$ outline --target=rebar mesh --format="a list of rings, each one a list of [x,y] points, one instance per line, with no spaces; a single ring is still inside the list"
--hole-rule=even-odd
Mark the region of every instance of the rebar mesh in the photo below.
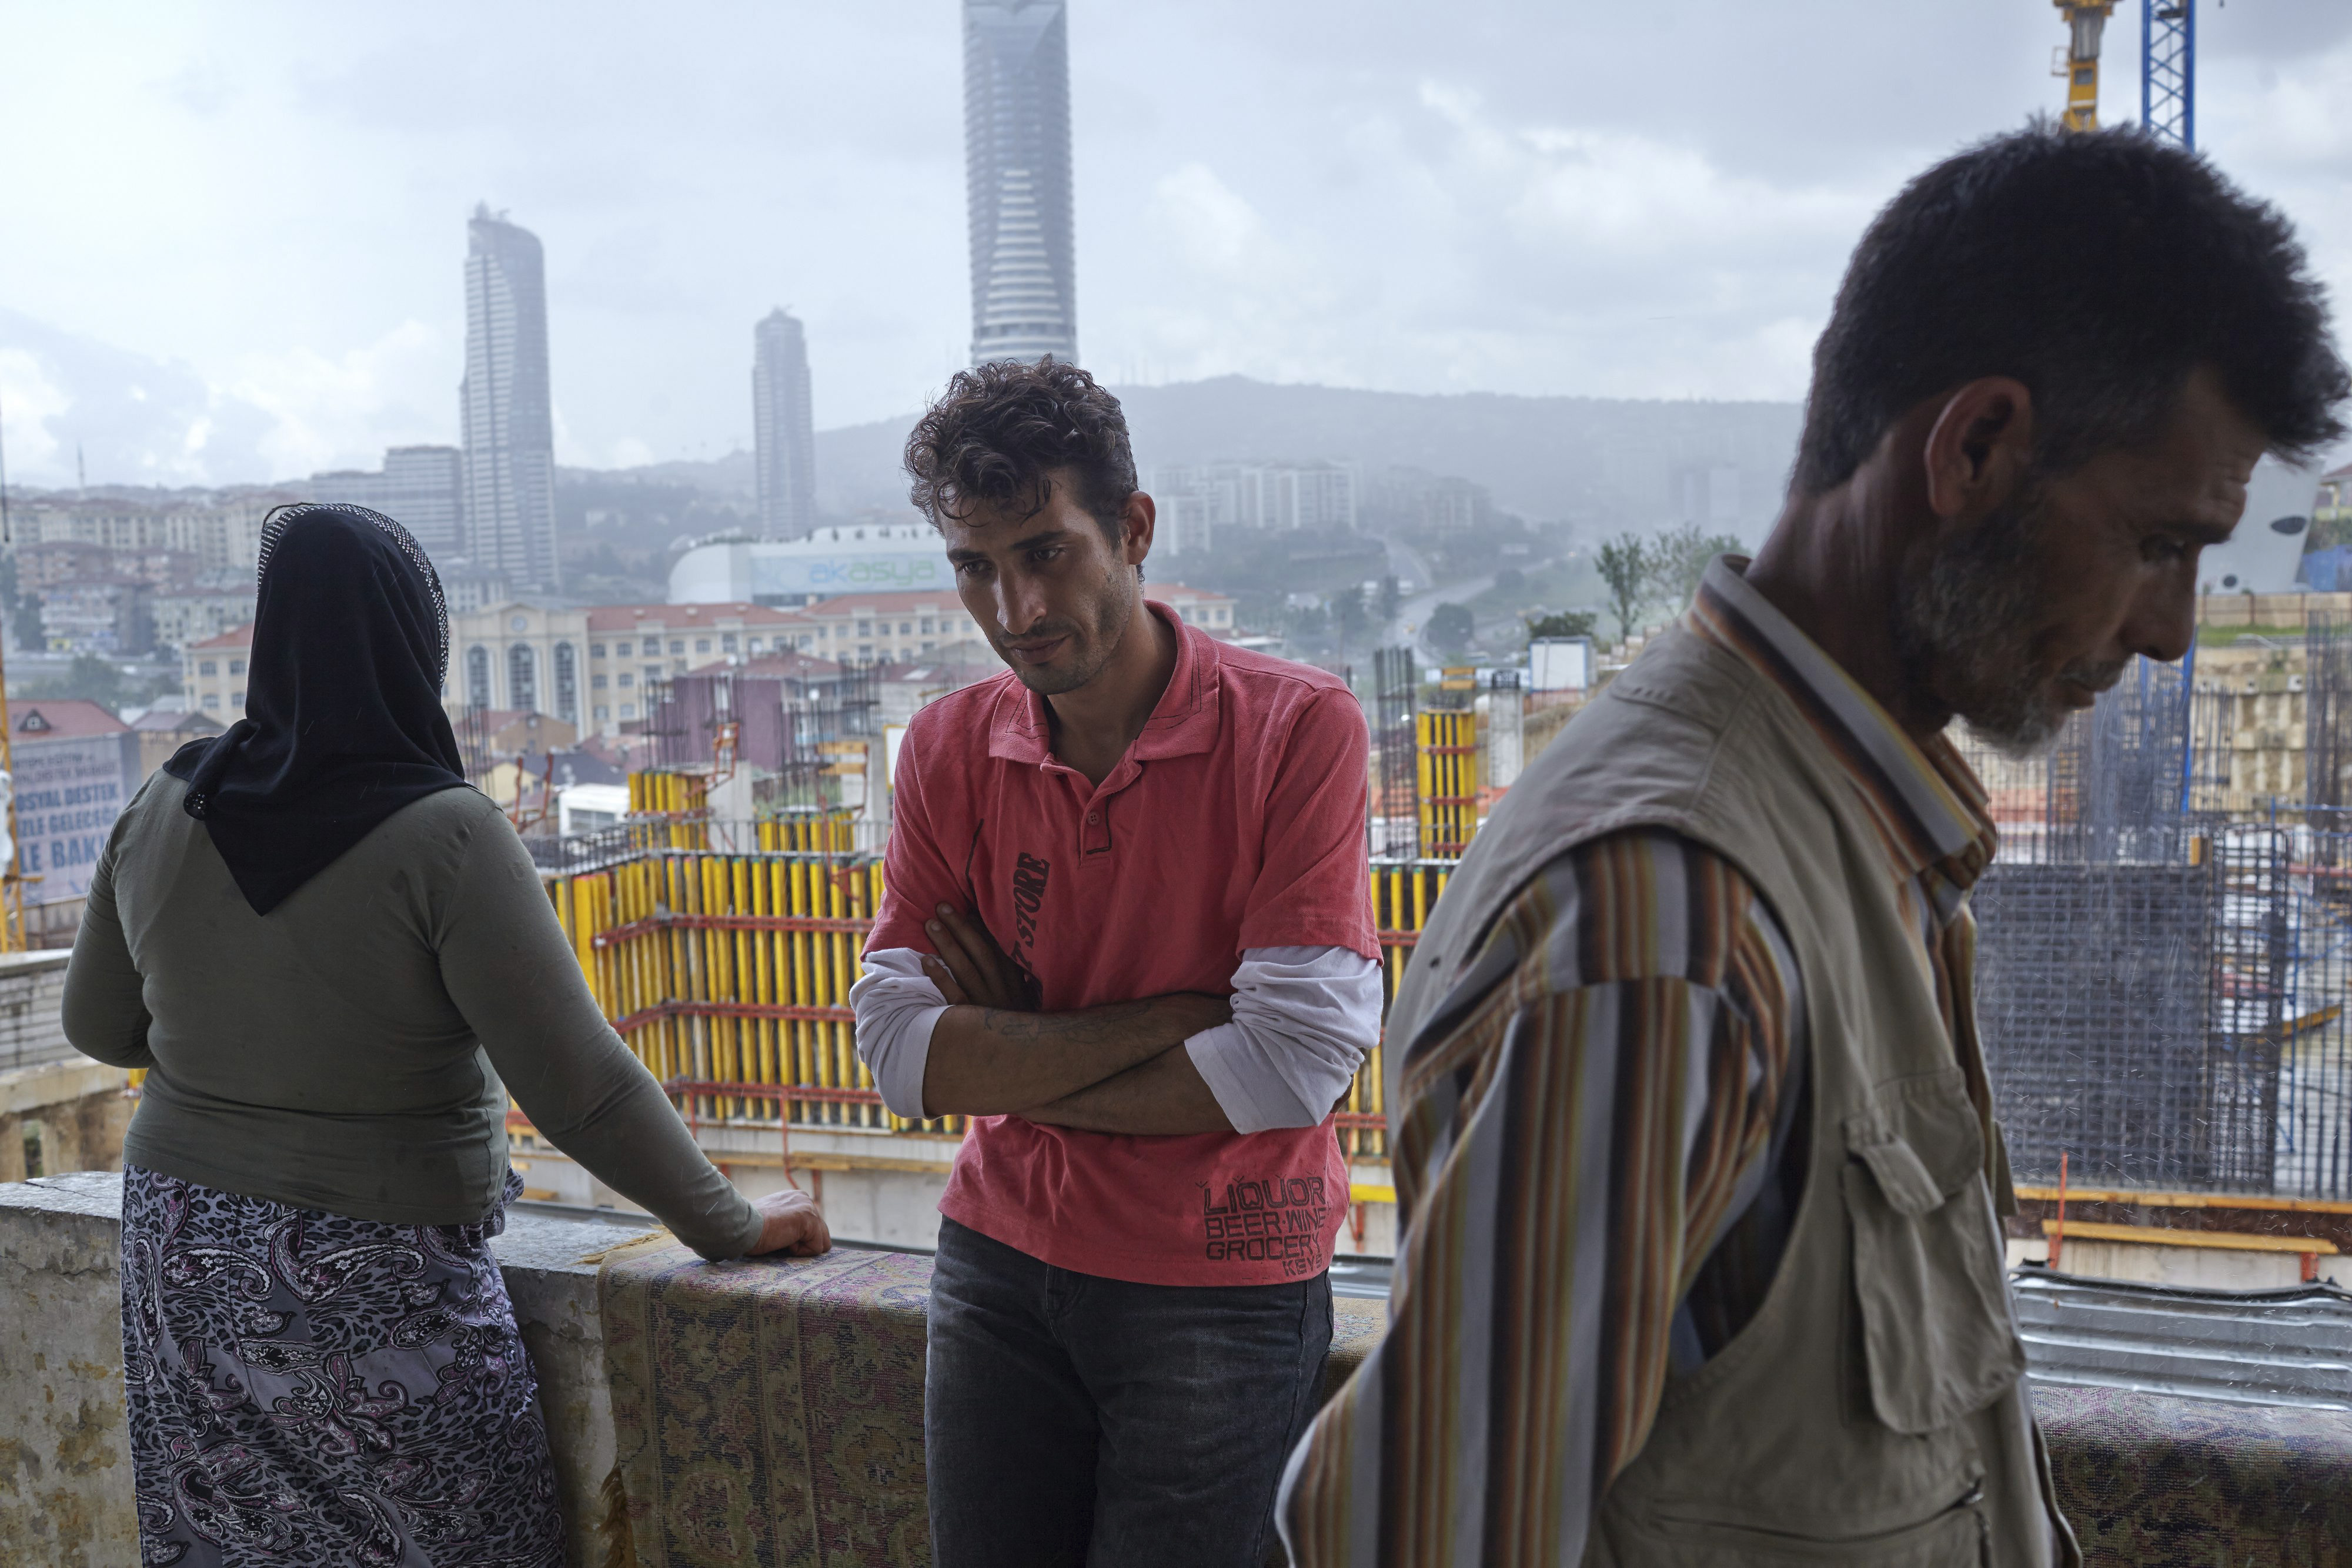
[[[2077,716],[2045,758],[2021,765],[1964,745],[1990,787],[2003,849],[1976,889],[1978,1019],[2014,1170],[2023,1182],[2054,1181],[2063,1153],[2078,1179],[2113,1186],[2352,1198],[2352,1047],[2343,1019],[2344,988],[2352,977],[2352,815],[2336,803],[2352,718],[2352,650],[2325,625],[2315,628],[2307,681],[2306,801],[2268,801],[2254,810],[2231,794],[2230,747],[2239,741],[2240,694],[2197,686],[2193,665],[2176,671],[2142,661],[2088,713]]]
[[[1418,670],[1410,646],[1380,648],[1374,653],[1375,734],[1379,771],[1379,792],[1373,813],[1373,853],[1380,857],[1411,860],[1419,855],[1420,822],[1419,754],[1414,716],[1417,705]]]

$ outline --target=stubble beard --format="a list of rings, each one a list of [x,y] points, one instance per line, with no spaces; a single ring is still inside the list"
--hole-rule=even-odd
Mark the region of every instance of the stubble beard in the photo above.
[[[1097,677],[1118,651],[1142,587],[1131,568],[1113,565],[1095,608],[1094,625],[1088,630],[1074,621],[1034,628],[1031,636],[1039,632],[1069,636],[1073,658],[1065,668],[1042,668],[1020,664],[1000,646],[998,652],[1024,686],[1044,697],[1061,695],[1082,688]]]
[[[1939,549],[1924,578],[1906,582],[1897,594],[1895,641],[1907,679],[1948,704],[1974,737],[2011,760],[2027,761],[2049,750],[2073,711],[2058,700],[2053,687],[2063,678],[2095,691],[2111,686],[2121,674],[2124,661],[2080,660],[2052,674],[2041,667],[2031,644],[2048,591],[2037,545],[2045,519],[2031,492],[1972,531]]]

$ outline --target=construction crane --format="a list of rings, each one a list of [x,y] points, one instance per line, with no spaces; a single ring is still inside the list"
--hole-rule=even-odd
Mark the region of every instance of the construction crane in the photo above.
[[[0,652],[0,952],[22,951],[26,946],[23,879],[17,864],[17,831],[10,722],[5,694],[5,653]],[[5,440],[0,438],[0,548],[13,549],[13,534],[8,517]],[[5,635],[0,633],[0,644],[5,644]]]
[[[2113,9],[2114,0],[2053,0],[2069,29],[2069,43],[2060,47],[2053,59],[2053,74],[2067,79],[2067,97],[2061,121],[2067,131],[2083,131],[2097,130],[2099,65],[2104,27]]]
[[[2195,0],[2142,0],[2141,123],[2156,136],[2194,148]],[[2105,26],[2116,0],[2053,0],[2069,29],[2069,43],[2056,50],[2052,74],[2067,79],[2067,96],[2061,121],[2067,131],[2096,131],[2100,52]]]
[[[2150,132],[2190,149],[2195,147],[2194,84],[2195,37],[2195,0],[2143,0],[2142,123]]]

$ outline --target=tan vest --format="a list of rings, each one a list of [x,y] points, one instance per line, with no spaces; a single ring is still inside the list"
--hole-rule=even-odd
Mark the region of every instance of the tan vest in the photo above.
[[[2049,1563],[2054,1535],[2070,1567],[2080,1560],[2057,1514],[2022,1376],[2025,1359],[2009,1295],[1984,1135],[1939,1010],[1918,939],[1901,920],[1884,850],[1848,779],[1788,696],[1734,656],[1679,630],[1647,651],[1536,759],[1474,842],[1422,937],[1389,1019],[1391,1098],[1410,1042],[1511,901],[1541,868],[1579,842],[1633,826],[1665,826],[1736,862],[1764,895],[1793,948],[1805,993],[1812,1134],[1807,1183],[1779,1272],[1754,1320],[1707,1364],[1669,1381],[1651,1438],[1601,1502],[1585,1561],[1596,1564],[1867,1563],[1881,1567]]]

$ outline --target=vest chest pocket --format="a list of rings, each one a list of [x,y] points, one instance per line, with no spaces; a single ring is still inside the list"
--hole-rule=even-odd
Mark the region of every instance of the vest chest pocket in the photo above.
[[[1848,1155],[1842,1182],[1852,1230],[1853,1274],[1873,1410],[1885,1427],[1915,1436],[1945,1428],[1990,1402],[2024,1372],[2025,1358],[2007,1295],[2003,1250],[1983,1182],[1984,1136],[1958,1071],[1955,1070],[1884,1083],[1872,1092],[1870,1107],[1843,1122]]]

